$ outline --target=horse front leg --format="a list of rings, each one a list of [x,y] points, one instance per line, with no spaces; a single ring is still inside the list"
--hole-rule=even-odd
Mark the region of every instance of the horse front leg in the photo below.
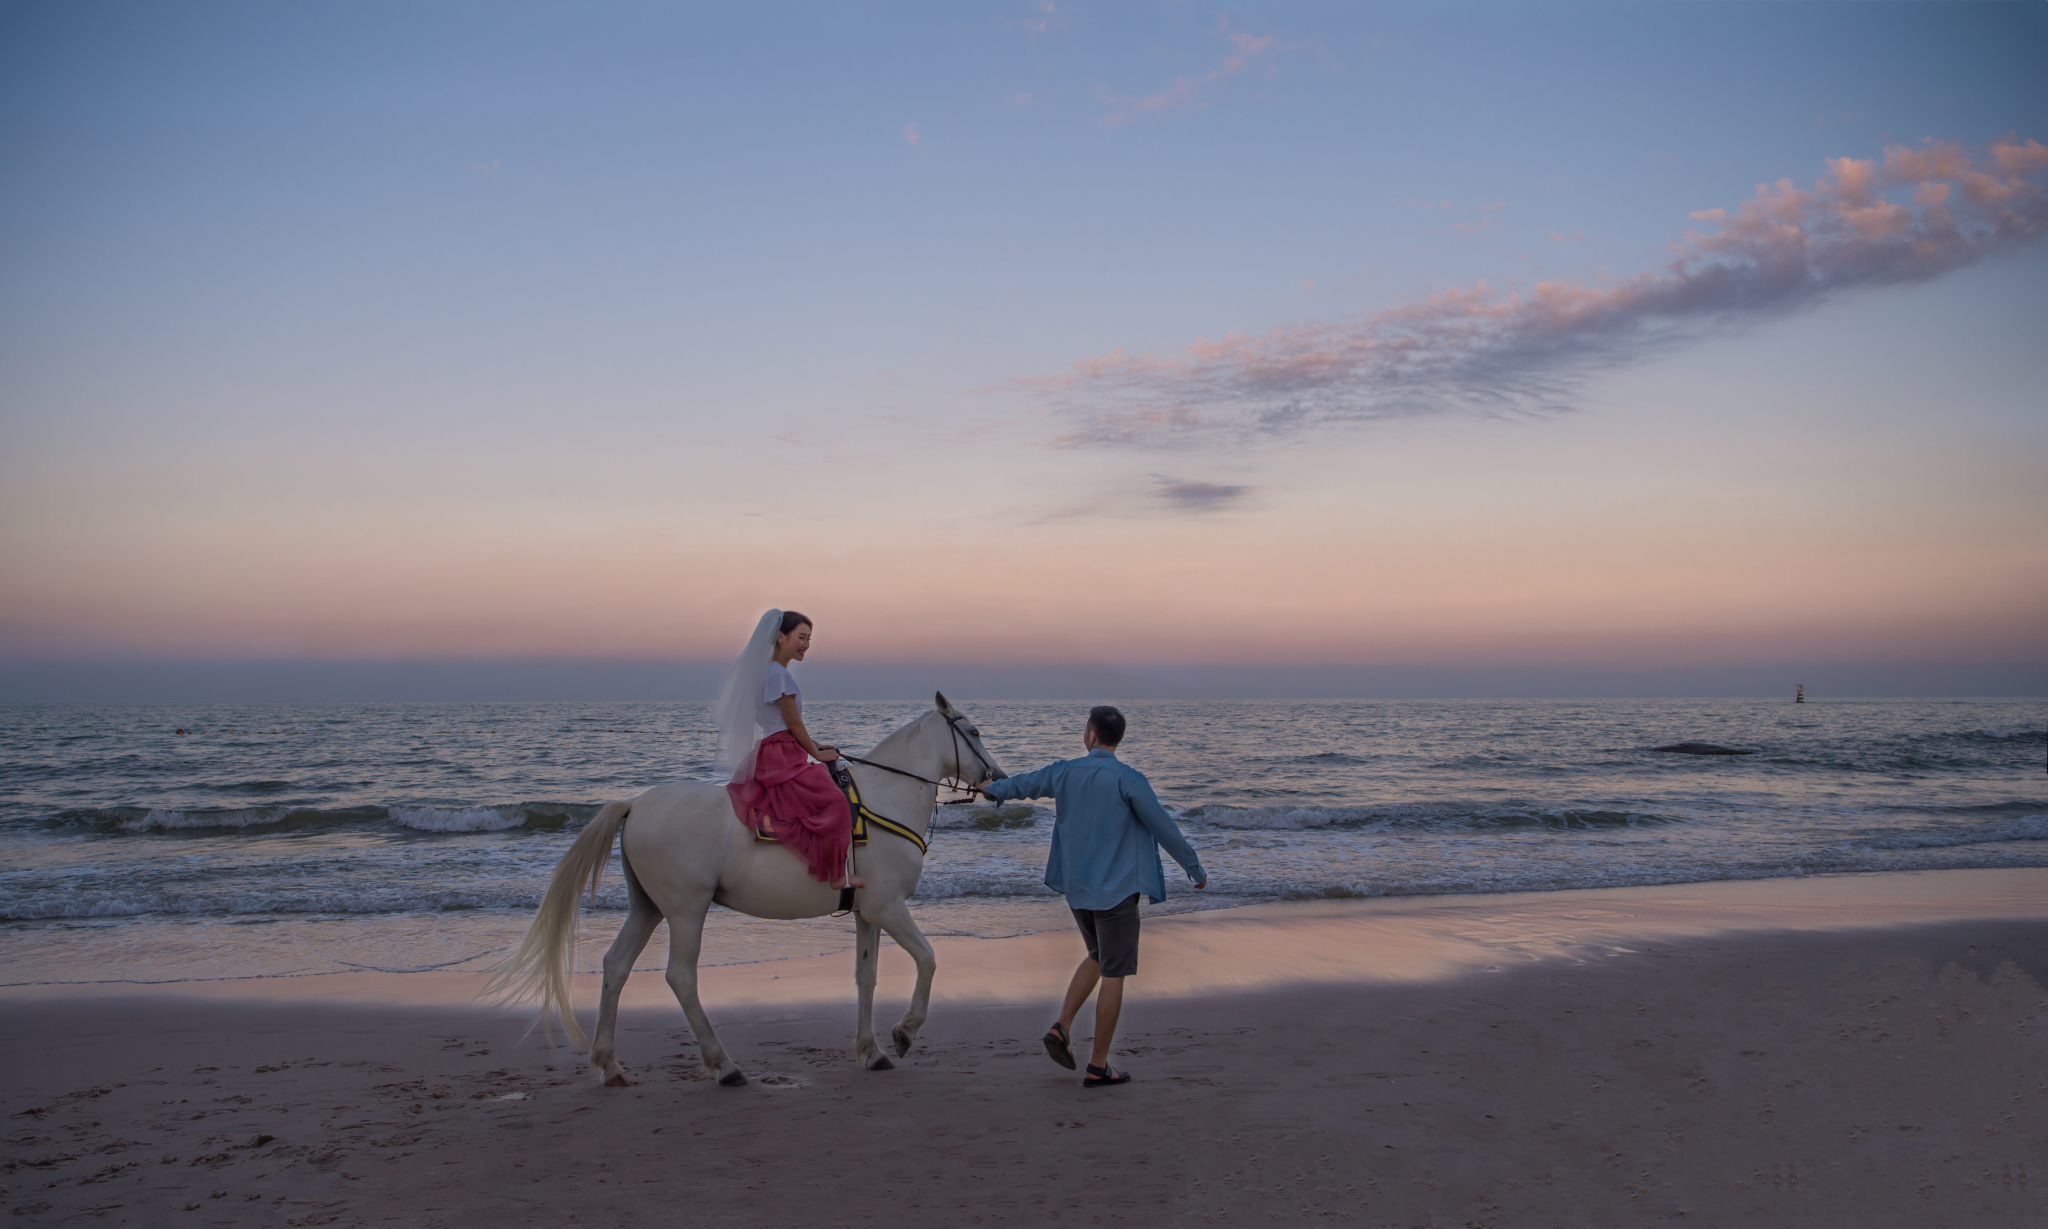
[[[928,1017],[930,992],[936,968],[935,950],[916,924],[905,902],[899,900],[884,910],[877,920],[899,947],[913,958],[917,972],[916,984],[909,1009],[891,1033],[897,1056],[908,1055]]]
[[[660,911],[642,889],[628,866],[626,872],[629,897],[629,916],[603,960],[603,988],[590,1057],[591,1064],[602,1070],[606,1087],[627,1087],[630,1083],[616,1057],[615,1036],[618,1007],[621,993],[636,961],[662,919]]]
[[[873,999],[877,979],[879,928],[862,913],[856,913],[857,942],[856,947],[857,1025],[856,1061],[868,1070],[888,1070],[894,1065],[877,1047],[873,1031]]]
[[[684,917],[668,917],[671,932],[670,953],[666,979],[686,1016],[699,1047],[701,1062],[707,1070],[716,1070],[719,1085],[731,1087],[747,1084],[747,1079],[723,1048],[701,1004],[698,993],[697,962],[700,953],[704,920],[710,901],[708,891],[701,902],[693,902]]]

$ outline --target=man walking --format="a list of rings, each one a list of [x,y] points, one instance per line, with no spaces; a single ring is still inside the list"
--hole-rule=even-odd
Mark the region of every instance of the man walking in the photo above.
[[[1036,771],[984,784],[983,792],[997,800],[1050,797],[1056,800],[1056,818],[1044,883],[1065,896],[1087,946],[1087,956],[1074,973],[1060,1015],[1043,1039],[1053,1059],[1070,1070],[1075,1067],[1069,1031],[1079,1010],[1099,984],[1092,1055],[1083,1086],[1102,1087],[1130,1082],[1130,1074],[1110,1068],[1109,1054],[1121,1009],[1124,979],[1136,973],[1140,922],[1137,901],[1141,892],[1156,904],[1163,900],[1165,888],[1158,852],[1163,844],[1198,889],[1206,887],[1207,875],[1175,821],[1166,813],[1144,775],[1116,758],[1116,749],[1125,734],[1126,720],[1115,707],[1093,707],[1083,732],[1085,757],[1057,762]]]

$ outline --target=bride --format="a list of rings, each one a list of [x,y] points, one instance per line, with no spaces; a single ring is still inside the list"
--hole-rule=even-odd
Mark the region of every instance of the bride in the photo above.
[[[834,887],[866,887],[865,882],[846,873],[852,830],[851,807],[821,762],[839,759],[837,747],[816,743],[802,720],[802,692],[788,666],[804,659],[812,641],[812,621],[798,611],[767,610],[727,678],[717,706],[718,742],[713,768],[718,774],[730,774],[727,789],[739,822],[782,843],[804,861],[813,877]]]

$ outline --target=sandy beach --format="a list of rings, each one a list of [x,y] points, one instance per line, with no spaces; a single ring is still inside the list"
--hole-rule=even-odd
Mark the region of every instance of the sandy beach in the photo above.
[[[1119,1049],[1134,1084],[1092,1092],[1047,1059],[1037,1040],[1079,947],[1072,934],[942,940],[933,1017],[917,1049],[888,1073],[851,1067],[851,958],[815,957],[706,969],[704,999],[752,1083],[724,1090],[707,1079],[665,984],[644,972],[629,986],[619,1047],[635,1086],[604,1090],[579,1055],[528,1032],[529,1014],[476,1007],[471,973],[365,974],[212,982],[22,986],[2,991],[5,1206],[17,1224],[232,1225],[699,1224],[703,1225],[1260,1224],[1306,1220],[1408,1226],[1572,1226],[1664,1223],[1960,1226],[2039,1225],[2047,1215],[2048,870],[1981,870],[1809,878],[1521,895],[1263,905],[1151,922]],[[877,1017],[885,1034],[907,994],[908,960],[887,951]]]

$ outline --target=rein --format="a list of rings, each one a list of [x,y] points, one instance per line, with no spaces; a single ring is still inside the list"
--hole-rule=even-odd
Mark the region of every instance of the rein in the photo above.
[[[898,767],[841,752],[837,758],[826,765],[837,786],[844,792],[856,812],[856,820],[865,818],[881,829],[910,841],[923,855],[929,847],[929,834],[936,834],[935,826],[928,827],[928,836],[920,837],[914,829],[872,810],[863,802],[846,763],[856,763],[941,788],[955,789],[967,793],[971,797],[953,801],[970,801],[973,794],[986,794],[976,786],[966,784],[955,777],[950,785],[946,780],[934,780]],[[981,764],[988,777],[995,777],[996,770],[974,743],[973,738],[959,729],[957,714],[945,717],[953,740],[954,762],[957,769],[961,759],[959,752],[963,742]]]
[[[849,754],[842,751],[837,758],[842,761],[859,764],[913,779],[926,784],[943,787],[944,783],[927,778],[892,766]]]
[[[928,852],[931,836],[936,835],[936,824],[928,824],[925,835],[868,807],[862,799],[847,764],[856,763],[941,788],[959,789],[970,796],[953,802],[971,801],[973,795],[984,791],[956,779],[951,786],[944,780],[934,780],[898,767],[841,752],[835,760],[827,762],[826,766],[835,784],[844,793],[852,811],[857,832],[866,823],[910,842],[921,856]],[[983,767],[986,779],[994,777],[997,771],[975,744],[974,739],[959,728],[957,715],[947,715],[946,719],[953,742],[954,764],[957,771],[961,762],[959,751],[963,740]],[[841,889],[839,909],[833,916],[843,916],[854,911],[854,887],[848,886]],[[851,877],[857,855],[857,845],[849,844],[847,872]]]
[[[970,801],[973,795],[989,796],[977,785],[968,784],[958,778],[934,780],[896,767],[841,752],[839,759],[889,772],[941,788],[951,789],[967,794],[969,798],[949,801],[947,805]],[[975,746],[973,740],[963,734],[958,725],[961,718],[956,714],[945,716],[953,744],[955,764],[960,764],[960,749],[963,744],[972,752],[991,778],[994,774],[994,767]]]

